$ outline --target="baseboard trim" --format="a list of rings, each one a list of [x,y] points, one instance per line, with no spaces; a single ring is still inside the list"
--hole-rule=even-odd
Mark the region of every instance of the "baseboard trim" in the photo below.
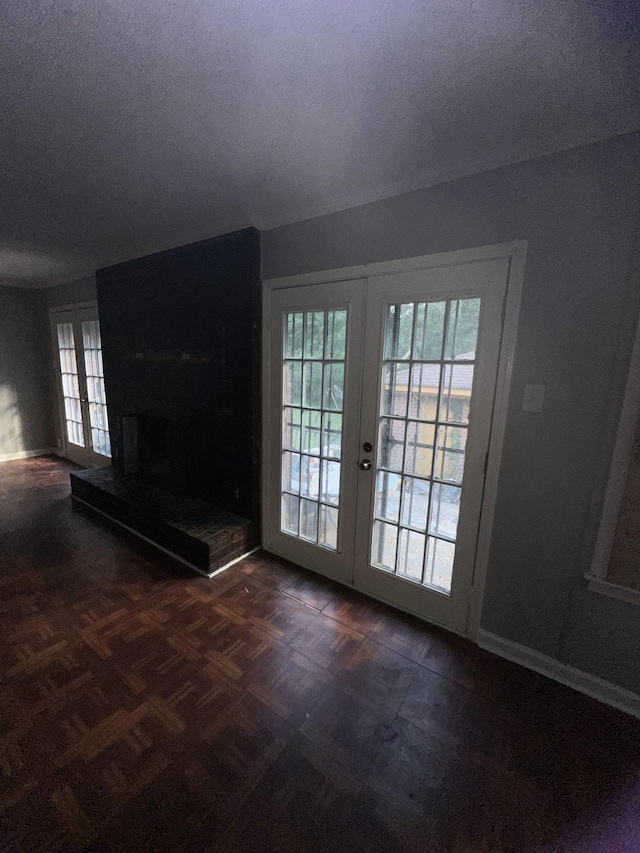
[[[635,589],[621,586],[610,582],[602,578],[587,576],[587,588],[596,593],[620,600],[640,605],[640,591]]]
[[[72,501],[82,505],[91,511],[100,515],[108,519],[115,524],[133,534],[140,539],[151,545],[202,576],[210,579],[234,565],[254,553],[260,550],[261,546],[259,545],[247,552],[236,558],[235,558],[213,572],[208,573],[166,548],[146,536],[118,519],[73,494],[71,494]]]
[[[22,451],[6,454],[0,454],[0,463],[36,457],[57,454],[57,448],[43,448],[34,450]]]
[[[553,658],[484,630],[479,629],[477,640],[479,647],[548,677],[615,708],[640,719],[640,695],[634,693],[576,668],[562,663]]]

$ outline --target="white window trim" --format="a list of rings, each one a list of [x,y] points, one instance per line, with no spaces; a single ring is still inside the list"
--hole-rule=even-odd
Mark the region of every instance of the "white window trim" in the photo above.
[[[607,574],[630,464],[633,454],[635,434],[640,414],[640,322],[637,327],[617,434],[596,543],[590,567],[586,574],[589,589],[620,599],[640,604],[640,592],[607,581]]]

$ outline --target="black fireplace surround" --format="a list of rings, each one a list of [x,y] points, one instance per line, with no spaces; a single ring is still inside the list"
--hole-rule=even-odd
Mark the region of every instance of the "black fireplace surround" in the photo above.
[[[259,509],[259,417],[260,317],[259,232],[248,229],[100,270],[96,273],[107,399],[113,451],[113,463],[124,474],[133,474],[153,485],[211,503],[257,522]]]
[[[247,229],[99,270],[96,276],[106,391],[113,456],[111,478],[120,477],[163,492],[180,500],[207,504],[251,521],[256,534],[259,526],[260,388],[260,258],[259,231]]]

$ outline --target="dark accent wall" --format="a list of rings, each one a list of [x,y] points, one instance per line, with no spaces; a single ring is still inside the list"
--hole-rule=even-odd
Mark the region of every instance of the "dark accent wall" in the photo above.
[[[260,234],[254,229],[247,229],[99,270],[96,275],[106,387],[114,465],[123,466],[122,417],[140,416],[142,441],[149,424],[166,424],[172,458],[160,470],[172,472],[172,465],[184,464],[184,471],[169,475],[164,485],[256,521],[259,517],[260,335]]]

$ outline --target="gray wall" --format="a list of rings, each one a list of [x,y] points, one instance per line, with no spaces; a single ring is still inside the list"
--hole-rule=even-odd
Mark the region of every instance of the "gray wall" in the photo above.
[[[50,413],[51,409],[51,392],[49,380],[49,362],[48,329],[41,307],[40,292],[1,286],[0,291],[0,455],[51,448],[54,442]]]
[[[40,290],[41,302],[41,313],[47,325],[47,329],[50,329],[50,312],[51,308],[70,306],[87,302],[95,302],[97,298],[95,275],[83,279]],[[50,392],[51,403],[49,413],[54,446],[62,448],[62,428],[58,399],[58,394],[56,370],[57,366],[53,357],[53,348],[48,363],[47,381]],[[48,330],[47,334],[51,334]]]
[[[483,628],[640,693],[640,612],[636,607],[586,590],[582,574],[588,566],[619,410],[636,306],[628,304],[627,283],[640,206],[640,135],[633,134],[262,233],[262,275],[268,278],[526,239],[528,251],[517,346],[482,621]],[[539,415],[520,411],[523,386],[529,383],[546,385],[545,408]]]
[[[59,285],[55,287],[45,289],[41,291],[43,307],[47,310],[54,307],[67,306],[73,305],[84,302],[97,301],[95,276],[91,276],[83,279]]]

